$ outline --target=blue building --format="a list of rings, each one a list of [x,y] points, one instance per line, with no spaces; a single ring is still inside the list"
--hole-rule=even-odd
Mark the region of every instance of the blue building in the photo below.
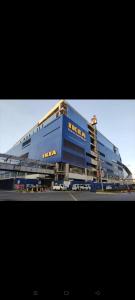
[[[9,154],[21,157],[44,161],[47,164],[55,164],[56,170],[56,179],[62,179],[66,180],[71,179],[78,179],[100,181],[120,180],[124,177],[124,169],[128,173],[129,170],[123,165],[118,148],[101,133],[97,130],[96,125],[97,121],[95,115],[92,119],[90,123],[82,116],[65,100],[61,100],[28,132],[6,153]]]

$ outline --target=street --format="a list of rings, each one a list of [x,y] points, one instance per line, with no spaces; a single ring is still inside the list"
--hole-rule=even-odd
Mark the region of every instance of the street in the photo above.
[[[38,192],[39,193],[33,192],[26,192],[8,191],[4,191],[0,190],[0,201],[131,201],[129,200],[134,201],[135,199],[135,192],[127,193],[99,193],[95,193],[87,191],[83,192],[77,191],[78,192],[72,191],[63,191],[65,192],[59,191],[61,192],[56,191]]]

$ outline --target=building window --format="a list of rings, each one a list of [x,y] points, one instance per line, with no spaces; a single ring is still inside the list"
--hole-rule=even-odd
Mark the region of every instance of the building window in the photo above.
[[[69,170],[69,172],[73,173],[84,174],[85,172],[83,168],[75,167],[70,165]]]
[[[112,164],[106,161],[106,164],[110,166],[112,166]]]
[[[86,152],[86,156],[87,156],[96,160],[96,159],[95,155],[93,155],[89,153]]]
[[[105,154],[101,153],[103,152],[98,151],[98,152],[101,156],[105,157]]]
[[[22,148],[23,148],[30,145],[31,141],[31,138],[26,141],[22,143]]]
[[[95,169],[96,171],[96,166],[94,164],[90,163],[87,162],[87,166],[88,166]]]
[[[85,165],[85,159],[81,157],[74,155],[65,151],[63,151],[63,158],[65,161],[73,163],[73,165],[76,165],[74,166],[79,165],[83,165],[81,166]]]
[[[91,139],[91,143],[94,144],[94,137],[89,138]]]
[[[92,157],[91,156],[90,154],[86,152],[86,156]]]
[[[97,141],[100,145],[104,146],[104,144],[100,143],[102,142]]]
[[[108,174],[109,173],[113,173],[113,170],[109,169],[107,169]]]
[[[64,140],[64,147],[68,148],[77,152],[77,153],[84,154],[84,149],[81,147],[77,145],[76,145],[73,143],[65,139]]]
[[[123,171],[123,169],[122,168],[118,166],[118,170]]]
[[[91,144],[91,151],[95,151],[95,146]]]

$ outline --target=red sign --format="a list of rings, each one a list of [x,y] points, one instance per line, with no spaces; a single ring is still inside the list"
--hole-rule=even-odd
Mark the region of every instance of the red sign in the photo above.
[[[25,184],[16,184],[15,187],[17,190],[23,190],[25,186],[23,185]]]

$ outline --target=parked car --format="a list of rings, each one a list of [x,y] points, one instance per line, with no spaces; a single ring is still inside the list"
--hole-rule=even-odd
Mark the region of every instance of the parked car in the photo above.
[[[106,185],[106,190],[112,190],[112,186],[108,185],[107,187]]]
[[[78,184],[73,184],[72,189],[74,191],[79,191],[80,189],[80,185]]]
[[[85,191],[91,190],[91,186],[88,184],[73,184],[72,189],[72,190],[77,191],[84,191],[87,190]]]
[[[55,185],[53,186],[53,190],[59,191],[63,191],[67,190],[67,186],[66,186],[62,184],[58,184],[60,185]]]
[[[91,190],[91,186],[87,184],[81,184],[80,186],[80,190],[83,191],[87,191]]]

